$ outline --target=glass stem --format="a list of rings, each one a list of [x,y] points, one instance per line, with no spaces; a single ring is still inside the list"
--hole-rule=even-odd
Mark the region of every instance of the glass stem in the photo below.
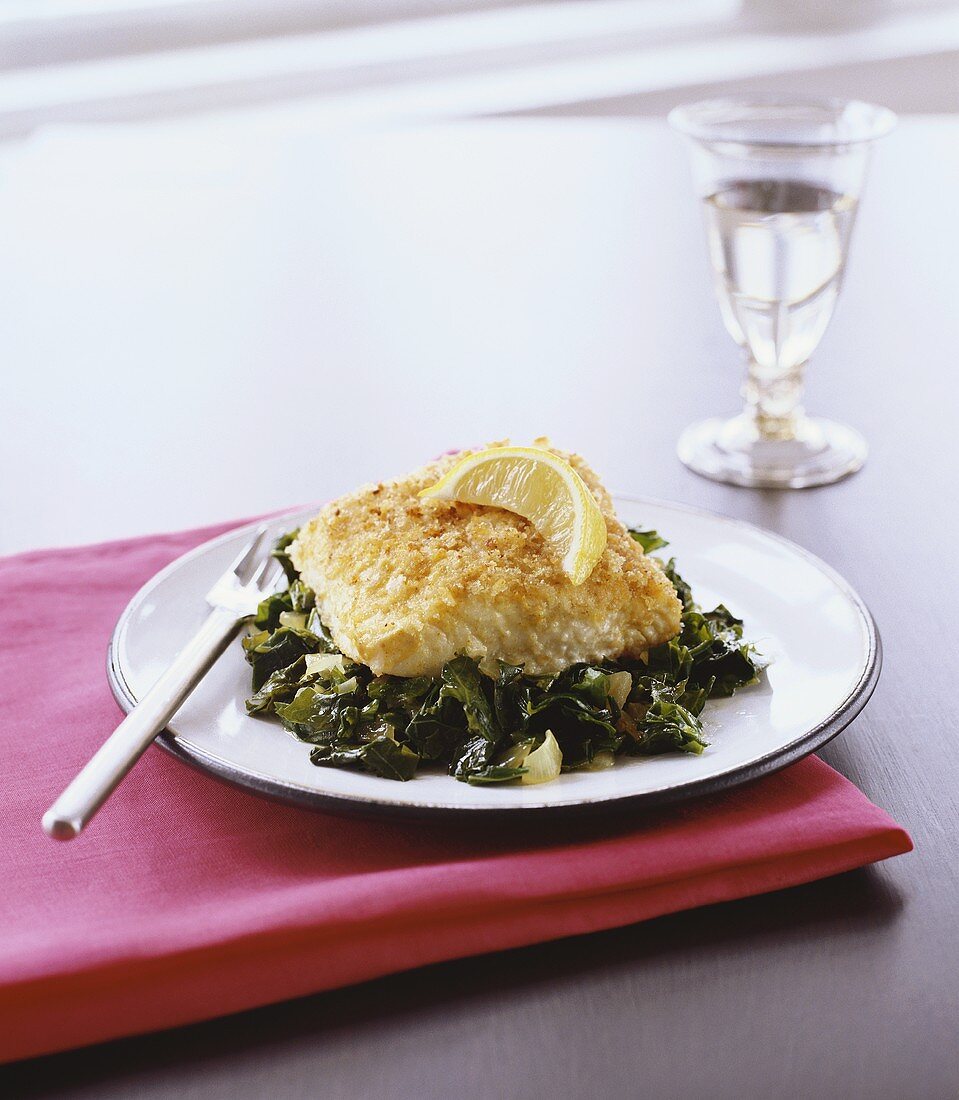
[[[803,390],[805,363],[785,371],[765,368],[750,357],[747,361],[746,375],[742,389],[746,414],[754,423],[760,438],[772,440],[787,440],[796,438],[797,429],[803,415],[803,410],[799,403]]]

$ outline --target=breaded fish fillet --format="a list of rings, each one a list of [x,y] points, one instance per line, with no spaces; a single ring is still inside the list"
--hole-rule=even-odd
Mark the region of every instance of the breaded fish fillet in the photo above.
[[[418,491],[434,483],[460,456],[447,457],[400,479],[360,489],[326,505],[315,518],[303,526],[289,553],[304,582],[314,589],[324,623],[342,652],[382,675],[436,675],[458,651],[489,662],[496,658],[525,667],[530,674],[554,673],[576,662],[640,655],[679,632],[681,605],[669,580],[627,532],[597,476],[580,457],[553,450],[572,464],[597,499],[607,524],[608,544],[587,582],[575,587],[561,568],[559,557],[525,518],[499,508],[416,498]]]

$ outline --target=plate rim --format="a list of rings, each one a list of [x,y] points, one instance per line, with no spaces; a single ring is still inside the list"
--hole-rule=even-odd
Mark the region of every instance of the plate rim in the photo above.
[[[692,505],[623,493],[611,493],[613,499],[706,517],[769,538],[800,556],[827,577],[854,604],[864,625],[868,641],[868,650],[862,675],[841,704],[822,721],[795,740],[748,763],[737,765],[717,774],[648,791],[569,800],[562,803],[536,803],[508,807],[426,802],[412,804],[345,793],[324,792],[244,770],[181,739],[168,728],[159,733],[156,743],[179,760],[227,784],[285,804],[339,815],[411,820],[441,817],[450,819],[491,821],[498,819],[578,817],[650,809],[718,794],[784,769],[821,748],[849,726],[869,702],[881,674],[883,649],[878,626],[866,603],[843,576],[817,556],[786,537],[750,522]],[[263,518],[241,523],[178,556],[141,585],[126,604],[113,629],[106,651],[106,676],[116,703],[128,714],[138,702],[117,659],[119,644],[142,597],[176,570],[214,546],[262,523]],[[320,505],[308,505],[264,517],[271,523],[311,515]]]

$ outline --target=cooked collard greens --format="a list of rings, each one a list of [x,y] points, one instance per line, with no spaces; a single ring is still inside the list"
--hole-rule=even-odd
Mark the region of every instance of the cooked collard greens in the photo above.
[[[698,754],[707,746],[700,714],[710,698],[725,697],[756,681],[764,665],[754,646],[743,638],[743,623],[722,605],[703,612],[670,559],[663,566],[683,605],[681,629],[677,637],[648,651],[647,659],[575,664],[554,676],[526,676],[522,667],[498,661],[491,670],[464,653],[447,662],[438,678],[379,676],[340,653],[320,619],[312,591],[301,582],[286,552],[296,535],[294,530],[279,540],[273,553],[283,564],[289,587],[261,602],[242,647],[252,670],[252,694],[245,705],[252,715],[275,715],[289,732],[311,747],[310,758],[315,765],[359,768],[387,779],[410,780],[421,765],[444,768],[456,779],[473,784],[543,781],[562,771],[609,766],[618,755],[642,756],[677,751]],[[655,531],[631,529],[630,534],[648,552],[669,545]]]

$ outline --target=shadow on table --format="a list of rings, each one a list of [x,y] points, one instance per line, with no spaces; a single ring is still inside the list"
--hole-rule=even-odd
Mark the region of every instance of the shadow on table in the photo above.
[[[904,905],[901,896],[878,868],[864,868],[800,887],[675,914],[623,928],[494,954],[438,964],[353,986],[178,1029],[146,1035],[0,1067],[0,1095],[21,1097],[146,1095],[167,1067],[175,1067],[181,1082],[192,1070],[212,1072],[218,1063],[242,1066],[245,1057],[267,1058],[274,1054],[280,1069],[285,1050],[298,1044],[319,1044],[334,1033],[388,1026],[394,1018],[410,1020],[492,999],[573,983],[591,973],[667,969],[697,955],[741,951],[744,945],[757,954],[787,944],[821,944],[826,937],[866,937],[893,922]]]

